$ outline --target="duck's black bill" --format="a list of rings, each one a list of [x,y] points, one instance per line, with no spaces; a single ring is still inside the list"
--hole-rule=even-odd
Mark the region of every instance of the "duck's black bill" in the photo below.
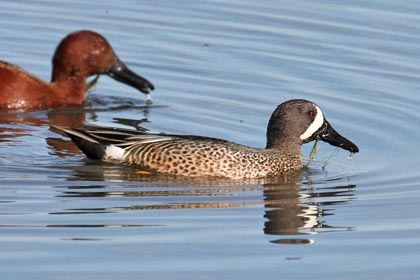
[[[326,126],[321,134],[319,134],[320,140],[324,141],[334,146],[339,147],[348,151],[355,153],[359,152],[359,148],[353,143],[344,137],[339,134],[326,120],[325,124]]]
[[[154,86],[151,82],[130,70],[121,60],[117,58],[114,64],[107,70],[106,74],[107,74],[114,79],[118,81],[131,86],[137,89],[146,94],[149,94],[151,90],[154,90]]]

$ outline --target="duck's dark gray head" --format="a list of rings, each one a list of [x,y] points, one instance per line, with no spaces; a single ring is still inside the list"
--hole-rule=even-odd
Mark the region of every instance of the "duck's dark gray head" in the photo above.
[[[267,148],[276,148],[287,149],[288,146],[299,146],[304,143],[307,143],[314,140],[322,140],[334,146],[340,147],[353,153],[359,152],[358,147],[353,143],[339,134],[334,129],[325,118],[320,108],[315,104],[309,101],[300,99],[293,99],[285,102],[278,106],[271,116],[268,126],[267,133]]]

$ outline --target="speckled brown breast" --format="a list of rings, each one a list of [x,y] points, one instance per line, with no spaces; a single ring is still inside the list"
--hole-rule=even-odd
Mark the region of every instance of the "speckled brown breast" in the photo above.
[[[171,174],[187,176],[216,176],[234,178],[255,178],[294,171],[302,167],[302,157],[300,154],[296,155],[286,155],[277,150],[269,149],[261,149],[253,148],[228,142],[220,143],[201,141],[193,141],[185,139],[172,139],[168,141],[164,141],[148,143],[137,143],[130,146],[126,147],[125,162],[129,164],[137,165],[142,169]]]

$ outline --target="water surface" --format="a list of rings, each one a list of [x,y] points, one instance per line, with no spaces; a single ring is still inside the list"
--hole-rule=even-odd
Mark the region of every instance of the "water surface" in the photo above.
[[[6,27],[1,34],[0,58],[18,64],[48,81],[51,70],[51,57],[57,44],[65,34],[78,29],[93,29],[105,35],[121,59],[156,85],[152,105],[147,105],[144,95],[107,77],[101,77],[85,106],[33,112],[0,113],[0,266],[4,279],[307,279],[416,279],[420,272],[420,247],[419,134],[418,129],[420,105],[419,88],[420,2],[356,1],[341,3],[330,1],[154,1],[85,2],[28,1],[14,2],[2,1],[0,5],[0,23]],[[336,129],[359,146],[361,152],[349,160],[346,152],[323,143],[315,161],[299,173],[270,180],[235,181],[231,180],[180,179],[137,174],[134,169],[88,161],[66,138],[50,130],[50,124],[76,126],[85,123],[138,129],[143,126],[153,132],[196,134],[222,138],[253,146],[264,147],[267,121],[277,105],[291,98],[305,98],[317,103]],[[308,159],[312,144],[302,147],[303,156]]]

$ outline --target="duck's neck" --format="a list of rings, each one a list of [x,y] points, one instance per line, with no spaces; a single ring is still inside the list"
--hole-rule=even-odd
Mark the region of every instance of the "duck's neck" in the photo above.
[[[268,134],[267,140],[266,149],[275,149],[280,151],[286,154],[291,154],[296,155],[301,153],[301,148],[302,142],[299,138],[293,137],[287,137],[287,135],[279,137],[279,136],[272,137]]]
[[[66,77],[60,76],[53,76],[51,83],[51,87],[53,87],[55,94],[60,95],[60,99],[63,104],[81,104],[85,101],[86,97],[86,77],[83,75],[79,75],[75,75],[67,76]]]

